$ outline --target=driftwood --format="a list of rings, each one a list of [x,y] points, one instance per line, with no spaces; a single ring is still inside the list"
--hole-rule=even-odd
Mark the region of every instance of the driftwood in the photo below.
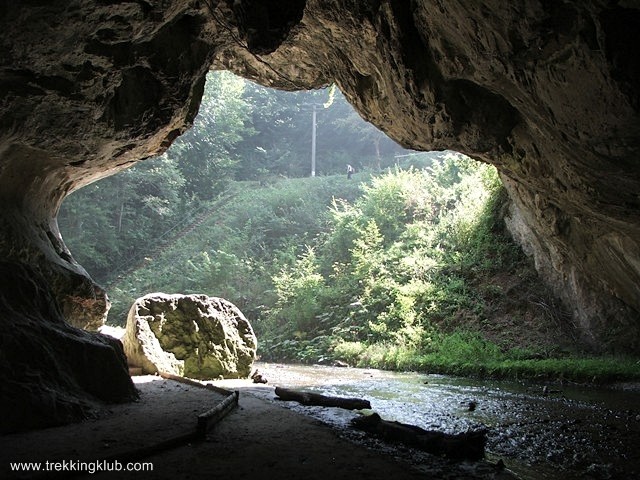
[[[351,421],[352,425],[356,428],[378,436],[386,440],[398,442],[435,455],[442,455],[452,459],[461,460],[478,460],[483,458],[486,441],[486,431],[482,430],[452,435],[437,431],[425,430],[417,426],[402,423],[383,420],[376,412],[370,415],[358,417]]]
[[[238,406],[239,391],[235,391],[230,395],[229,395],[220,403],[206,412],[198,415],[197,422],[197,433],[200,438],[204,439],[208,430],[230,412],[234,408]]]
[[[188,378],[165,372],[159,371],[158,374],[161,378],[172,380],[188,385],[196,387],[201,388],[207,389],[221,394],[225,396],[231,396],[235,392],[215,385],[204,383],[200,381]]]
[[[250,377],[254,383],[260,384],[264,384],[268,383],[268,380],[256,369],[251,375]]]
[[[365,399],[328,396],[316,393],[306,392],[278,387],[275,387],[275,393],[281,400],[290,401],[296,401],[304,405],[309,406],[337,407],[351,410],[370,409],[371,405],[369,401]]]

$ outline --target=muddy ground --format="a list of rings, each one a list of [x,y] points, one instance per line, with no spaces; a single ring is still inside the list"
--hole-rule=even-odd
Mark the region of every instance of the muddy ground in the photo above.
[[[86,468],[93,468],[102,460],[117,457],[189,432],[195,428],[196,416],[222,400],[223,396],[210,391],[155,377],[133,377],[141,394],[140,402],[97,410],[95,416],[80,424],[0,437],[0,454],[4,478],[140,478],[179,479],[212,478],[227,479],[260,478],[290,478],[312,480],[368,478],[374,480],[430,478],[437,479],[508,479],[513,477],[488,461],[472,462],[454,462],[402,448],[393,447],[355,432],[342,431],[287,407],[272,394],[273,387],[265,384],[257,389],[250,381],[235,381],[240,392],[239,405],[210,430],[203,441],[193,441],[135,458],[129,458],[133,467],[148,469],[140,472],[109,471],[86,474],[78,462],[86,462]],[[10,470],[11,462],[39,462],[42,468],[37,474]],[[42,472],[49,461],[49,468],[67,469],[57,473],[51,470]],[[117,468],[111,459],[103,468]]]

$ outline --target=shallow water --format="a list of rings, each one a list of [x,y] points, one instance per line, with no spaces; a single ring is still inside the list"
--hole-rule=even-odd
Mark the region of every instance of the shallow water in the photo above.
[[[488,429],[487,458],[493,461],[501,459],[515,476],[524,479],[599,479],[640,478],[640,393],[639,389],[601,388],[549,385],[545,394],[542,384],[480,380],[448,376],[390,372],[372,369],[366,369],[257,363],[256,367],[269,380],[269,385],[303,389],[328,395],[364,398],[370,400],[373,409],[385,419],[413,424],[426,429],[455,433],[484,428]],[[348,432],[348,422],[357,414],[346,410],[290,405]],[[470,402],[475,403],[475,409],[470,410]]]

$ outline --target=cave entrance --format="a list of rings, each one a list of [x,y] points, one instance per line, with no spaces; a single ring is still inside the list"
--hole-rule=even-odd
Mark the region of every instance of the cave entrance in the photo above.
[[[134,300],[151,292],[202,294],[224,298],[238,306],[254,326],[262,345],[261,358],[317,362],[331,354],[352,363],[366,350],[389,342],[419,347],[444,325],[451,332],[472,330],[477,340],[548,347],[550,337],[542,331],[546,315],[557,306],[537,280],[530,261],[515,247],[501,225],[507,198],[494,168],[455,152],[418,152],[404,149],[363,119],[336,88],[290,93],[263,87],[226,72],[210,72],[200,110],[193,126],[164,154],[88,186],[67,197],[59,213],[60,230],[75,257],[108,292],[112,305],[104,331],[113,333],[124,325]],[[540,331],[525,328],[532,317],[540,320]],[[506,299],[515,284],[523,287],[516,299]],[[502,328],[515,317],[520,319],[520,327]],[[533,295],[538,305],[526,300]]]
[[[319,185],[328,182],[330,178],[347,178],[347,165],[355,169],[354,186],[360,175],[368,175],[392,168],[426,167],[443,154],[436,152],[416,152],[402,148],[374,126],[364,121],[335,87],[312,91],[288,92],[263,87],[226,71],[209,72],[199,113],[192,128],[179,138],[164,155],[141,162],[124,171],[93,183],[70,195],[61,206],[58,217],[60,230],[73,255],[98,284],[107,286],[112,303],[108,324],[123,325],[132,300],[150,290],[167,289],[193,292],[203,290],[192,272],[183,271],[179,276],[193,281],[180,283],[172,288],[166,283],[151,285],[143,272],[201,224],[211,219],[223,203],[243,190],[283,186],[283,182],[317,176]],[[166,260],[167,264],[196,267],[201,261],[200,254],[220,249],[219,238],[199,244],[195,256]],[[318,199],[318,209],[324,208],[325,199]],[[242,298],[234,298],[236,302],[243,303]],[[252,220],[247,216],[248,229]]]

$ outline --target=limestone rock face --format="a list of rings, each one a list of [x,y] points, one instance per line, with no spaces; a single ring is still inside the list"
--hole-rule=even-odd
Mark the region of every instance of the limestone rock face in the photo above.
[[[601,1],[408,0],[404,1],[356,0],[160,0],[126,1],[55,0],[0,2],[0,257],[33,273],[52,296],[68,323],[98,326],[109,304],[105,293],[74,260],[58,232],[56,214],[64,197],[79,187],[163,152],[191,123],[198,109],[207,70],[225,68],[269,86],[290,90],[316,88],[335,82],[362,115],[403,145],[419,150],[454,149],[498,167],[513,202],[508,226],[534,258],[540,272],[562,298],[587,347],[603,351],[638,352],[640,348],[640,76],[640,5],[633,0]],[[44,324],[40,334],[54,339],[63,333],[47,324],[58,321],[37,312],[23,311]],[[32,354],[29,366],[43,376],[50,369],[50,362]],[[23,360],[2,352],[4,370]],[[71,377],[90,366],[67,364]],[[19,325],[3,334],[18,338],[25,333]],[[86,365],[98,363],[98,356],[86,355]]]
[[[250,374],[256,353],[257,341],[250,323],[236,306],[224,299],[202,295],[170,295],[159,293],[151,293],[135,301],[128,314],[126,332],[123,341],[129,364],[141,367],[144,373],[165,372],[197,379],[232,378],[247,378]]]
[[[640,45],[634,33],[640,26],[640,5],[636,2],[505,2],[486,0],[480,2],[423,0],[396,2],[327,0],[322,2],[308,1],[302,19],[281,46],[260,63],[231,44],[216,63],[262,82],[292,89],[334,80],[363,116],[405,146],[420,150],[453,148],[497,167],[512,199],[512,233],[534,257],[540,273],[563,300],[571,322],[578,330],[583,346],[601,351],[640,351],[640,116]]]
[[[80,420],[87,417],[98,401],[123,402],[137,398],[137,393],[128,373],[122,344],[111,337],[74,328],[65,322],[54,296],[41,275],[24,265],[1,261],[0,266],[0,362],[0,403],[3,412],[0,416],[0,433],[5,433],[52,426]]]

